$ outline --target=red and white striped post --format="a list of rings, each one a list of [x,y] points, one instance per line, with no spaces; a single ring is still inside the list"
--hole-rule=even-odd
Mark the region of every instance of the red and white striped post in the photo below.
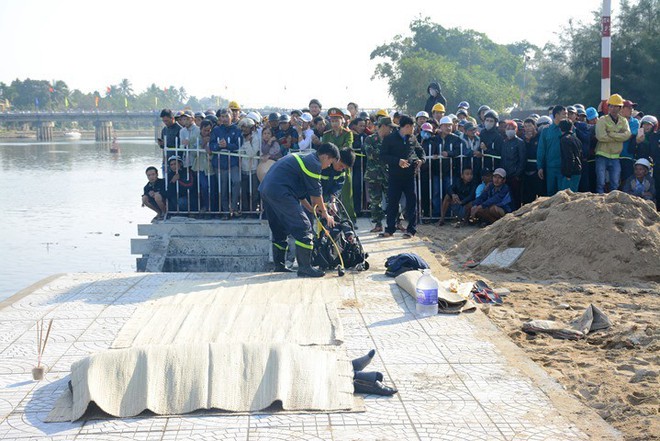
[[[603,113],[607,113],[607,101],[611,93],[610,84],[611,76],[611,0],[603,0],[602,11],[602,21],[601,19],[602,31],[601,58],[602,71],[601,76],[601,105]]]

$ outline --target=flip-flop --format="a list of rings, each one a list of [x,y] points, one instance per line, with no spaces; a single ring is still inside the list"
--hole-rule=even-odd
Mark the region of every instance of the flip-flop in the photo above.
[[[470,259],[471,260],[467,260],[463,265],[464,268],[469,268],[471,269],[477,267],[480,263],[480,262]]]
[[[481,303],[497,304],[499,305],[503,303],[503,301],[500,296],[493,291],[484,281],[478,280],[473,286],[472,290],[472,294],[473,298],[476,302]]]

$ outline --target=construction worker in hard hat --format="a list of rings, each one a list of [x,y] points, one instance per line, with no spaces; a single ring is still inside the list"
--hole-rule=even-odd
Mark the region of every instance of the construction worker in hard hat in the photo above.
[[[239,120],[240,122],[241,117],[240,112],[241,114],[241,108],[239,104],[235,101],[230,101],[228,107],[230,110],[232,114],[232,119],[236,124]]]
[[[620,113],[624,103],[623,98],[618,94],[613,94],[608,100],[608,114],[599,118],[596,124],[595,132],[597,141],[596,150],[596,191],[601,194],[605,192],[606,172],[609,176],[609,191],[619,189],[621,169],[619,158],[623,147],[623,143],[630,138],[631,134],[628,122]]]
[[[433,106],[431,110],[431,114],[432,118],[436,121],[437,125],[439,125],[441,120],[445,115],[446,110],[444,105],[440,103],[438,103]]]

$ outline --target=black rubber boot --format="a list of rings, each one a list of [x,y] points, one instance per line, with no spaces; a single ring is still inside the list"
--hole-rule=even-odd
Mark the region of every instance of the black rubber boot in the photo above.
[[[362,371],[365,367],[369,365],[375,355],[375,349],[371,349],[366,355],[352,360],[353,369],[355,372]]]
[[[297,273],[298,277],[312,277],[316,278],[325,276],[325,272],[321,270],[313,268],[311,264],[312,250],[298,246],[296,248],[296,259],[298,263],[298,269]]]
[[[294,272],[285,266],[285,261],[286,251],[279,248],[273,244],[272,248],[273,258],[275,266],[274,267],[274,272]]]
[[[354,392],[375,395],[390,396],[398,392],[397,389],[386,386],[382,382],[382,374],[375,372],[356,372],[353,383],[354,383]],[[381,377],[381,381],[377,379]]]

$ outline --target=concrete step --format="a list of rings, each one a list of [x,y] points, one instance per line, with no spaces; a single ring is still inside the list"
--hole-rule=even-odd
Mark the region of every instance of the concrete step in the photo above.
[[[167,252],[167,256],[264,256],[268,257],[271,246],[271,242],[269,238],[261,237],[243,237],[239,238],[221,237],[175,237],[170,238]]]
[[[263,256],[209,256],[202,257],[180,256],[169,256],[165,258],[163,269],[164,272],[266,272],[272,269],[272,266],[267,255]]]
[[[175,222],[169,221],[150,224],[142,224],[138,225],[138,236],[161,236],[165,235],[176,236],[187,236],[200,237],[204,236],[217,237],[270,237],[270,232],[267,221],[251,220],[222,221],[218,220],[181,222]]]

